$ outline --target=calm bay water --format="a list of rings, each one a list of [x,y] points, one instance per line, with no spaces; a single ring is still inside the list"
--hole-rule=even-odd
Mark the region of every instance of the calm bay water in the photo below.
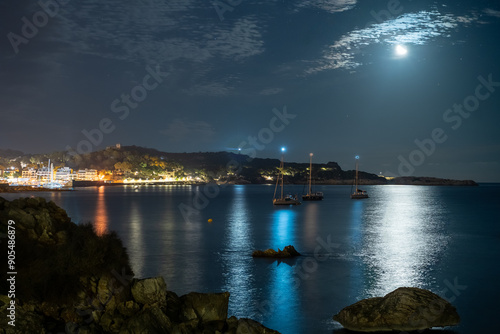
[[[452,301],[462,318],[461,325],[449,329],[456,333],[496,332],[498,325],[500,290],[500,184],[485,184],[477,187],[366,186],[370,199],[356,201],[349,198],[350,186],[322,186],[315,189],[326,194],[323,202],[306,202],[296,207],[272,207],[273,186],[255,185],[236,185],[220,187],[216,196],[204,203],[199,195],[215,189],[198,186],[161,186],[80,188],[75,192],[35,193],[26,195],[42,196],[55,202],[66,210],[74,222],[93,222],[99,232],[116,230],[127,248],[133,268],[137,277],[164,276],[168,287],[180,295],[191,291],[208,292],[231,292],[229,314],[239,317],[249,317],[283,333],[333,333],[342,327],[330,318],[339,310],[363,298],[381,296],[401,286],[412,286],[428,289]],[[295,260],[280,262],[264,259],[252,259],[251,252],[256,249],[282,248],[291,243],[303,256]],[[193,198],[206,208],[192,212],[186,221],[178,205],[193,206]],[[300,193],[303,186],[289,186],[288,191]],[[19,194],[0,194],[7,199],[18,198]]]

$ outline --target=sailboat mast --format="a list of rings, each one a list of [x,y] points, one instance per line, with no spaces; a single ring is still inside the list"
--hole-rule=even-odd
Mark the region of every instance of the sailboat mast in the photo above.
[[[356,177],[355,181],[356,189],[356,194],[358,191],[358,161],[359,157],[356,157]]]
[[[312,192],[312,159],[313,153],[310,153],[310,166],[309,170],[310,168],[309,183],[309,189],[308,194],[311,194]]]
[[[283,186],[284,170],[284,153],[282,153],[281,166],[281,197],[283,200],[284,191]]]

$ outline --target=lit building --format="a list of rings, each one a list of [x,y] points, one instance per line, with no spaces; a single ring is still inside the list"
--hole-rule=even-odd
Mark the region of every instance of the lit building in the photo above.
[[[175,179],[175,172],[173,171],[165,171],[158,175],[162,177],[167,181],[174,181]]]
[[[32,180],[36,180],[37,178],[37,171],[35,168],[29,167],[31,168],[26,168],[22,170],[22,178],[25,179]]]
[[[82,170],[79,170],[77,174],[77,180],[92,181],[94,181],[98,179],[98,175],[97,170],[93,169],[86,169]]]
[[[39,181],[50,181],[50,176],[51,168],[49,167],[41,167],[43,168],[39,168],[36,173],[36,176]]]
[[[55,173],[55,180],[58,181],[69,181],[73,179],[76,175],[77,174],[72,174],[72,170],[68,167],[60,167],[62,168],[58,168]]]

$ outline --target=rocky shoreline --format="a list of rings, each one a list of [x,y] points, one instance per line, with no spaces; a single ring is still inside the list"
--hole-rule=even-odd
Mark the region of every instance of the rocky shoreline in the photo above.
[[[278,333],[253,320],[245,318],[228,317],[229,292],[209,293],[192,292],[182,296],[168,290],[163,277],[140,279],[134,277],[128,261],[128,255],[119,238],[113,233],[100,236],[96,235],[91,225],[77,225],[72,222],[65,211],[52,202],[48,202],[42,198],[24,198],[8,201],[0,197],[0,233],[8,235],[8,225],[15,227],[15,262],[12,270],[20,273],[10,277],[13,281],[1,280],[0,285],[1,291],[8,291],[8,295],[0,295],[0,334],[49,333],[77,333],[81,334],[108,333],[136,334],[149,333],[248,333],[253,334]],[[2,242],[2,252],[7,253],[7,242]]]
[[[0,185],[0,193],[10,193],[31,192],[37,192],[58,191],[56,192],[65,191],[71,191],[72,189],[65,188],[59,189],[53,189],[41,187],[23,186],[15,186],[3,185],[4,184]]]

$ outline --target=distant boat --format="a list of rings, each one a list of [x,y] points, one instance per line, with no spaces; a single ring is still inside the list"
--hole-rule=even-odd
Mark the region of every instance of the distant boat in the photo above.
[[[51,189],[59,189],[63,187],[63,186],[61,183],[55,182],[53,176],[54,172],[54,168],[53,163],[51,165],[50,158],[48,162],[49,182],[42,184],[43,189],[44,188]]]
[[[284,186],[283,182],[284,170],[284,154],[283,152],[279,170],[279,174],[277,180],[274,194],[273,199],[273,205],[300,205],[301,203],[297,198],[297,196],[293,195],[284,195]],[[281,189],[281,194],[279,198],[276,198],[277,191],[278,187],[279,184]],[[282,152],[286,151],[284,150],[286,149],[282,148]]]
[[[359,177],[358,176],[358,164],[359,156],[356,156],[356,165],[355,184],[355,191],[351,193],[351,199],[362,199],[369,198],[367,192],[358,188]]]
[[[323,200],[323,196],[324,197],[322,192],[312,192],[312,159],[313,153],[310,153],[310,166],[309,171],[310,169],[309,178],[309,183],[308,192],[306,195],[302,195],[302,200],[307,201],[318,201]]]

